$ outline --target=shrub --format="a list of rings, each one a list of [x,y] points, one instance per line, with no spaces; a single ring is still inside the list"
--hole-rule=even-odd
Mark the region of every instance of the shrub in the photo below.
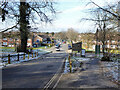
[[[105,56],[101,58],[101,61],[112,61],[110,58],[110,56]]]

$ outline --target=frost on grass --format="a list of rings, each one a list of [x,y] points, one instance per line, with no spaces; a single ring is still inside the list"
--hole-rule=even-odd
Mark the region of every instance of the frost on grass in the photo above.
[[[14,52],[0,52],[1,53],[3,54],[0,54],[1,55],[0,58],[1,56],[0,60],[1,58],[0,62],[1,60],[0,64],[0,68],[2,68],[2,67],[11,65],[19,63],[26,61],[27,61],[31,60],[36,59],[42,55],[46,53],[48,53],[48,51],[44,51],[44,50],[39,49],[37,50],[33,50],[33,57],[32,59],[32,54],[29,54],[29,55],[25,53],[25,58],[24,60],[24,55],[23,57],[24,53],[23,52],[19,52],[19,62],[18,59],[18,53]],[[12,63],[8,64],[8,54],[10,54],[10,62]],[[36,53],[36,58],[35,56],[35,52],[38,52],[38,57]]]
[[[117,58],[112,58],[113,61],[111,62],[102,62],[102,63],[104,66],[105,68],[106,66],[107,72],[105,70],[103,71],[105,76],[112,77],[110,78],[114,81],[118,81],[116,82],[120,81],[119,74],[119,64],[120,60],[117,56]]]

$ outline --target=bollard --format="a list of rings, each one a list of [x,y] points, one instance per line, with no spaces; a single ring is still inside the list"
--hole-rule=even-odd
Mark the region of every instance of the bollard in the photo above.
[[[38,57],[38,53],[37,51],[37,55]]]
[[[19,52],[18,55],[18,60],[16,61],[19,61]]]
[[[75,58],[77,56],[76,52],[75,54]]]
[[[68,58],[69,62],[70,64],[70,54]]]
[[[28,53],[28,60],[29,58],[29,51]]]
[[[10,64],[10,54],[8,54],[8,64]]]
[[[33,57],[33,51],[32,53],[32,59]]]
[[[72,63],[70,59],[70,55],[68,58],[69,61],[70,73],[72,72]]]
[[[36,56],[36,51],[35,53],[35,58]]]
[[[23,55],[23,59],[25,60],[25,52]]]
[[[72,71],[72,62],[70,60],[70,74]]]

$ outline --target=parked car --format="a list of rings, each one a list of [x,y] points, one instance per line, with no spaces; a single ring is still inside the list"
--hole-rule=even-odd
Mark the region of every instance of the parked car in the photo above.
[[[60,48],[58,47],[57,46],[56,51],[60,51]]]
[[[58,42],[55,46],[55,48],[61,47],[60,46],[60,44]]]
[[[72,49],[72,47],[69,43],[68,45],[68,49]]]

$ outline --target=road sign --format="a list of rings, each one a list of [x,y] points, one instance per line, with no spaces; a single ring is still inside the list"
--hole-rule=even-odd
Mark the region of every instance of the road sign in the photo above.
[[[79,43],[73,43],[72,46],[72,51],[81,51],[82,47],[82,42],[77,42]]]

